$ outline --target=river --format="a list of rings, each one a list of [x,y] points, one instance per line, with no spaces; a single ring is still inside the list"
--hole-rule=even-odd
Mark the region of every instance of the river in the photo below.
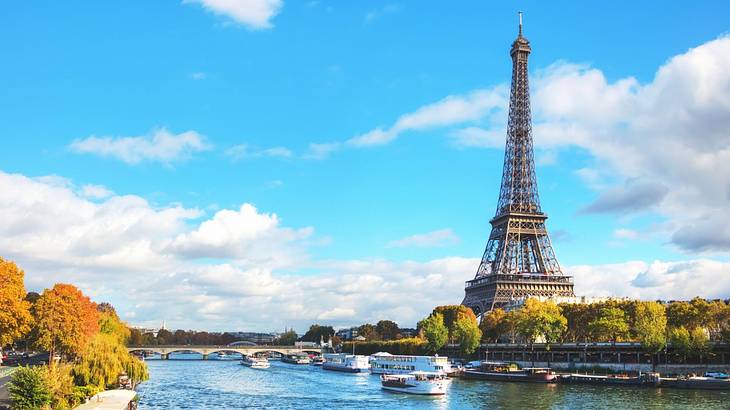
[[[644,388],[627,388],[572,385],[553,385],[476,381],[453,379],[446,397],[422,397],[381,391],[379,377],[368,374],[348,374],[323,370],[319,367],[295,365],[272,361],[269,369],[259,370],[241,366],[237,361],[203,360],[147,360],[151,379],[139,386],[140,409],[229,409],[252,408],[283,409],[339,409],[343,408],[408,409],[575,409],[713,409],[728,408],[730,393],[723,392]]]

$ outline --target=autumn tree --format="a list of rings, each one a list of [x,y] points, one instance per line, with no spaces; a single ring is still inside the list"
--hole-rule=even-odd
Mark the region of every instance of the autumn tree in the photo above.
[[[476,324],[476,316],[470,308],[462,305],[445,305],[434,308],[433,313],[441,313],[443,316],[444,324],[448,331],[450,344],[456,342],[455,332],[457,328],[456,325],[457,321],[464,318],[468,318],[467,320],[473,319]]]
[[[380,320],[375,327],[377,332],[382,340],[394,340],[399,336],[400,330],[398,326],[395,322],[388,320]]]
[[[78,289],[72,285],[66,284],[57,284],[51,289],[46,289],[33,307],[33,313],[35,320],[35,341],[37,345],[49,351],[51,364],[55,354],[59,353],[74,357],[78,356],[85,348],[92,335],[99,331],[99,314],[94,303]]]
[[[628,335],[629,331],[629,326],[624,311],[615,307],[605,307],[600,310],[598,317],[588,324],[588,328],[595,341],[610,341],[615,344],[615,343]]]
[[[671,328],[669,332],[669,342],[674,352],[678,354],[682,357],[683,361],[686,361],[687,356],[691,353],[692,347],[691,336],[689,331],[683,326]]]
[[[30,326],[32,319],[29,310],[31,303],[25,300],[26,294],[24,284],[24,272],[13,262],[0,258],[0,349],[4,346],[11,344],[22,337],[30,330]]]
[[[437,352],[445,345],[448,340],[448,331],[444,323],[443,314],[434,312],[418,323],[418,327],[427,341],[427,350],[430,352]]]
[[[128,341],[131,335],[131,331],[127,326],[118,316],[115,310],[109,303],[103,302],[97,306],[97,310],[99,313],[99,329],[100,333],[112,335],[114,337],[118,340],[120,344],[127,344]]]
[[[666,339],[667,319],[665,313],[665,307],[661,304],[657,302],[639,302],[636,306],[634,325],[634,333],[645,351],[653,355],[661,351],[666,345]]]
[[[499,338],[508,333],[508,325],[507,314],[501,307],[490,311],[483,315],[480,325],[480,329],[482,333],[482,340],[486,342],[491,342],[495,343],[499,341]]]
[[[542,302],[533,298],[528,298],[521,308],[515,312],[515,325],[518,333],[526,339],[531,345],[539,339],[543,340],[547,343],[552,343],[558,341],[565,331],[567,327],[567,320],[561,313],[560,309],[554,302],[550,301]]]
[[[73,368],[72,374],[77,385],[82,386],[93,386],[100,389],[115,388],[120,374],[124,372],[134,384],[148,379],[148,371],[145,363],[131,355],[119,341],[115,335],[99,333],[94,336]]]

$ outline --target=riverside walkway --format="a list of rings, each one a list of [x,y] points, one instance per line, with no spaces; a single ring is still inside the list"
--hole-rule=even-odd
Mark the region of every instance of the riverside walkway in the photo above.
[[[168,359],[171,353],[178,353],[189,352],[201,354],[203,360],[207,360],[210,354],[223,353],[238,353],[244,355],[250,355],[265,352],[275,352],[284,355],[301,352],[321,354],[323,349],[316,347],[278,346],[254,345],[256,346],[243,345],[227,346],[217,346],[213,345],[209,346],[181,345],[160,345],[158,346],[130,346],[127,348],[130,353],[139,352],[147,352],[155,354],[159,354],[162,359]]]

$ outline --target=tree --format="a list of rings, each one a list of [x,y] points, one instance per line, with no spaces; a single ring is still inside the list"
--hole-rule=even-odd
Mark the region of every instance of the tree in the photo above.
[[[692,347],[691,337],[690,332],[683,326],[672,328],[669,332],[669,341],[674,351],[678,354],[682,356],[683,361],[686,361],[686,357],[691,353]]]
[[[400,330],[398,326],[395,322],[388,320],[380,320],[376,325],[376,331],[380,336],[382,340],[393,340],[397,339],[400,333]]]
[[[427,341],[427,345],[426,346],[428,351],[433,353],[438,351],[445,345],[448,340],[448,331],[444,323],[443,315],[440,313],[433,313],[418,323],[418,327],[422,332]]]
[[[76,384],[80,386],[93,386],[104,389],[117,387],[118,378],[124,371],[134,384],[149,379],[146,364],[128,353],[125,347],[112,335],[99,333],[95,335],[85,350],[79,362],[74,366],[72,373]]]
[[[174,338],[173,333],[166,329],[160,329],[157,334],[156,336],[157,344],[160,345],[165,345],[174,343]],[[206,339],[205,343],[200,343],[203,344],[209,344],[209,343]]]
[[[34,367],[21,367],[13,373],[8,389],[10,398],[13,404],[13,409],[24,410],[32,410],[41,409],[51,404],[52,395],[44,376],[44,368],[40,366]]]
[[[128,341],[131,335],[130,329],[121,321],[113,307],[108,303],[104,302],[97,306],[97,310],[99,313],[99,329],[100,333],[112,335],[122,344],[127,344]]]
[[[567,328],[567,319],[561,314],[560,309],[556,304],[551,301],[542,302],[533,298],[528,298],[521,308],[515,313],[514,317],[516,330],[522,336],[532,345],[538,338],[542,338],[546,343],[552,343],[558,341]]]
[[[30,330],[30,326],[32,319],[29,310],[31,303],[25,300],[26,294],[24,284],[24,273],[14,262],[5,260],[0,256],[0,307],[0,348],[10,344],[24,336]]]
[[[480,325],[480,329],[482,333],[482,340],[486,342],[491,342],[495,343],[498,342],[499,338],[508,332],[508,324],[506,312],[501,307],[490,311],[483,315]]]
[[[371,324],[367,323],[358,327],[358,335],[363,337],[369,340],[379,340],[380,338],[375,326]]]
[[[673,302],[666,308],[667,320],[668,325],[673,328],[685,327],[687,330],[701,325],[700,314],[697,308],[697,303],[693,304],[689,302],[680,301],[678,302]]]
[[[695,355],[699,357],[701,362],[702,358],[710,352],[711,348],[710,341],[707,332],[704,328],[700,327],[695,327],[690,333],[690,337],[691,341],[690,348],[691,354]]]
[[[313,324],[301,339],[301,340],[316,343],[322,340],[326,342],[329,338],[335,334],[334,329],[330,326],[321,326],[317,324]]]
[[[634,325],[634,331],[644,350],[653,355],[660,352],[666,345],[666,336],[667,320],[664,306],[657,302],[639,302],[636,306]]]
[[[615,307],[605,307],[600,310],[598,317],[588,324],[588,329],[594,340],[603,341],[610,341],[614,344],[619,340],[627,336],[629,331],[629,328],[624,311]]]
[[[92,335],[99,330],[99,314],[94,303],[74,286],[66,284],[57,284],[51,289],[46,289],[33,308],[35,320],[36,345],[48,350],[50,354],[49,362],[53,364],[53,358],[56,352],[74,357],[84,350]]]
[[[470,308],[462,305],[446,305],[437,307],[432,311],[435,313],[441,313],[444,318],[444,323],[449,332],[449,341],[453,343],[455,339],[454,332],[456,329],[455,322],[464,316],[469,317],[473,317],[476,321],[476,317]]]
[[[464,356],[468,356],[476,350],[480,343],[482,333],[477,323],[476,317],[474,316],[463,315],[457,319],[454,323],[455,328],[453,334],[455,340],[459,343],[461,354]]]
[[[285,329],[285,332],[280,335],[275,341],[275,345],[286,346],[294,345],[296,341],[298,336],[296,332],[292,329],[288,330]]]

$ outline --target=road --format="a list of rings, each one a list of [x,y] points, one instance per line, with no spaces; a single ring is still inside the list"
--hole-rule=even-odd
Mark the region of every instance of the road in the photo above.
[[[10,403],[8,395],[7,385],[9,382],[11,377],[12,376],[8,375],[0,378],[0,409],[4,409],[8,408],[9,410]]]

